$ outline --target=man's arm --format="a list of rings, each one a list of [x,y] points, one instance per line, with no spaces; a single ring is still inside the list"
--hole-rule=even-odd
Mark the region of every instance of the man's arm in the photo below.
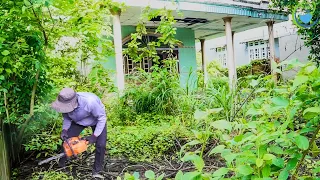
[[[68,130],[69,129],[71,125],[71,121],[70,117],[66,114],[62,114],[63,116],[63,120],[64,118],[63,123],[63,128],[62,126],[63,130]]]
[[[94,132],[94,136],[99,137],[102,132],[106,124],[106,114],[104,105],[100,102],[100,103],[96,101],[92,104],[91,108],[91,112],[94,117],[97,118],[98,123],[97,124]]]

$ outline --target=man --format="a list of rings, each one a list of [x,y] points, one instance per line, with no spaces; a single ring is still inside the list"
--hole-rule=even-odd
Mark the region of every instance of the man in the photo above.
[[[98,174],[102,171],[106,147],[106,140],[107,136],[106,125],[106,115],[105,108],[103,104],[99,98],[95,94],[84,92],[76,92],[70,88],[63,88],[60,92],[56,100],[52,104],[52,108],[58,112],[62,113],[63,117],[63,129],[60,137],[64,140],[71,137],[79,136],[83,129],[90,126],[93,130],[93,134],[85,139],[91,144],[95,143],[95,160],[93,168],[93,177],[98,178],[103,178],[102,174]],[[67,158],[61,158],[58,164],[62,167],[65,167]]]

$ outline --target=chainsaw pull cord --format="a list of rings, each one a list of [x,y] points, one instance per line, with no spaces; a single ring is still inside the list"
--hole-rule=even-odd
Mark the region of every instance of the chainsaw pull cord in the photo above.
[[[73,156],[76,157],[76,153],[75,155],[73,148],[70,146],[69,139],[67,139],[66,142],[69,147],[71,151]]]

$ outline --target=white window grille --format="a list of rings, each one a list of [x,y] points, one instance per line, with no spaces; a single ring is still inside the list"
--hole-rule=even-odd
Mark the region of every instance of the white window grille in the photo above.
[[[151,58],[145,57],[140,61],[142,62],[134,62],[134,60],[127,55],[124,55],[123,57],[125,74],[130,74],[135,72],[140,68],[146,72],[150,72],[152,71],[151,69],[153,65],[153,62]],[[170,58],[172,58],[176,59],[177,62],[176,67],[178,72],[180,72],[179,63],[178,50],[174,50],[172,57],[168,57],[168,54],[166,53],[162,50],[157,50],[159,58],[160,56],[160,61],[163,60]]]
[[[227,67],[227,58],[226,58],[227,56],[226,51],[226,47],[224,46],[225,47],[220,47],[216,48],[216,51],[218,59],[219,64],[223,67]]]
[[[254,41],[248,42],[248,47],[249,59],[250,61],[254,60],[265,59],[270,57],[270,48],[268,46],[268,41],[260,40],[256,40],[258,41]]]

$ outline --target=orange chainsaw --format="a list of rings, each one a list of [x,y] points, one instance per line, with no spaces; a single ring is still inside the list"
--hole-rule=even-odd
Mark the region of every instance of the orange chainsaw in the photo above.
[[[64,141],[63,146],[63,148],[64,152],[52,157],[39,162],[38,165],[41,165],[49,162],[56,159],[63,157],[71,158],[73,157],[77,157],[77,155],[82,153],[82,152],[86,151],[89,143],[88,141],[82,138],[78,137],[72,137]]]

